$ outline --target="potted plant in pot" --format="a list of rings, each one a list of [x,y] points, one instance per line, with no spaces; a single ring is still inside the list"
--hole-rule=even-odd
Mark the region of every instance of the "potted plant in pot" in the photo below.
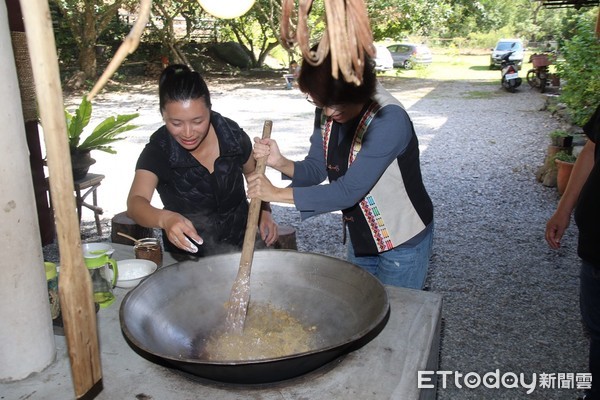
[[[82,142],[82,133],[89,123],[92,115],[92,104],[88,101],[85,95],[74,114],[71,113],[65,109],[66,124],[73,171],[73,179],[77,180],[86,176],[90,166],[96,162],[89,153],[93,150],[98,150],[113,154],[117,153],[111,145],[115,142],[124,139],[123,133],[134,129],[139,126],[127,123],[140,115],[137,113],[133,114],[117,115],[108,117],[98,124],[88,136]]]
[[[571,134],[564,130],[555,130],[550,133],[551,142],[553,146],[564,148],[568,148],[572,146],[573,138]]]
[[[551,142],[547,149],[547,153],[543,165],[538,168],[536,175],[537,180],[546,186],[551,187],[556,186],[556,163],[555,165],[556,154],[561,151],[566,152],[570,154],[572,151],[573,136],[566,131],[557,129],[549,133],[549,135]]]
[[[557,189],[559,194],[562,195],[564,192],[568,183],[573,166],[576,160],[576,156],[566,151],[558,151],[555,156],[555,162],[557,169]]]

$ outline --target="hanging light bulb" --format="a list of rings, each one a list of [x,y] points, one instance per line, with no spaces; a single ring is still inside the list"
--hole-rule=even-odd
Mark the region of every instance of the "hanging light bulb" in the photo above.
[[[228,19],[236,18],[246,13],[251,8],[255,1],[256,0],[198,0],[199,3],[204,10],[217,18]]]

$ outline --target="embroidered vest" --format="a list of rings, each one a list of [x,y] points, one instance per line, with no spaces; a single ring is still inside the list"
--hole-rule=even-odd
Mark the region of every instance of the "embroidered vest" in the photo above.
[[[387,169],[374,187],[357,204],[342,211],[344,224],[344,241],[346,225],[351,237],[356,256],[375,255],[394,248],[421,232],[433,218],[431,202],[422,184],[418,156],[418,142],[414,133],[405,155],[399,156]],[[348,135],[340,140],[338,127],[331,118],[321,115],[321,130],[329,180],[334,181],[345,174],[356,158],[361,149],[364,137],[372,120],[383,106],[377,101],[372,101],[360,119],[353,135]],[[409,176],[406,183],[399,166],[403,165]],[[417,205],[413,204],[414,199],[418,199]]]

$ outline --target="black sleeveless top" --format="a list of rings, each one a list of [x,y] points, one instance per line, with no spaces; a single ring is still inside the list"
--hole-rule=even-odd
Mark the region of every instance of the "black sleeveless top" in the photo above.
[[[191,155],[187,150],[180,146],[164,126],[158,129],[152,136],[137,161],[136,169],[144,169],[156,174],[159,180],[157,190],[165,209],[180,213],[190,220],[204,241],[196,255],[201,256],[236,251],[242,246],[248,212],[248,204],[244,185],[243,166],[251,156],[252,144],[247,134],[233,121],[215,112],[211,112],[211,122],[218,138],[220,153],[214,164],[214,170],[212,174]],[[164,246],[167,251],[181,252],[170,243],[163,231]]]

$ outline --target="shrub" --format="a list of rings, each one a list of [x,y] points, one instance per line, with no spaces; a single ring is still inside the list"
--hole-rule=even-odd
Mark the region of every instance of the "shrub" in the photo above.
[[[568,152],[563,150],[556,153],[555,158],[555,159],[566,162],[570,163],[574,163],[576,160],[576,156]]]
[[[565,83],[560,98],[568,107],[570,116],[574,124],[581,126],[588,120],[600,102],[600,60],[600,44],[594,33],[594,20],[590,14],[582,14],[577,23],[576,33],[570,40],[566,41],[563,48],[564,62],[557,63],[557,71]]]
[[[573,137],[570,133],[564,130],[553,130],[549,135],[551,139],[552,145],[556,146],[565,147],[571,147],[572,143]]]
[[[550,137],[553,138],[558,138],[571,136],[567,131],[561,130],[555,130],[550,133]]]

